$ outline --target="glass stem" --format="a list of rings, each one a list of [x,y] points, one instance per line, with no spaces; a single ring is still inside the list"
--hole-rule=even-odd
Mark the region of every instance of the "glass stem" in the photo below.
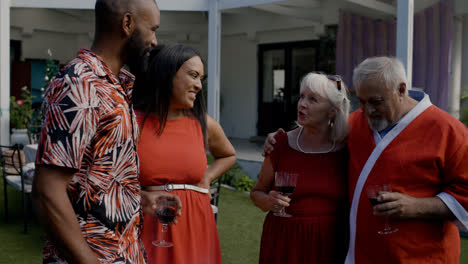
[[[385,231],[389,231],[391,229],[389,224],[388,217],[389,216],[385,216],[384,219],[384,225],[385,225],[384,229]]]
[[[165,242],[165,236],[166,234],[168,229],[167,224],[162,224],[162,235],[161,242]]]

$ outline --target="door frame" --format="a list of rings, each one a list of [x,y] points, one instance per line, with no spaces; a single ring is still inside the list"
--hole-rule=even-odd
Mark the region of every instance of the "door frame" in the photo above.
[[[305,41],[283,42],[277,43],[259,44],[258,47],[257,57],[258,67],[257,77],[258,83],[257,89],[258,93],[257,112],[257,135],[260,135],[259,130],[261,106],[263,99],[263,86],[264,82],[263,77],[263,55],[265,51],[279,49],[285,49],[285,77],[284,98],[289,98],[286,100],[290,100],[291,96],[291,80],[292,48],[300,48],[315,47],[319,52],[320,44],[320,40],[307,40]],[[319,60],[317,59],[315,64],[315,68],[317,69]],[[321,56],[318,53],[317,56]]]

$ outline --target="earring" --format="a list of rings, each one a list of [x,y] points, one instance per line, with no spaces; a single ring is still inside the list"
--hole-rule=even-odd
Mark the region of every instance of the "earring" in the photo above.
[[[334,124],[334,122],[330,119],[328,122],[328,126],[331,128],[333,128]]]

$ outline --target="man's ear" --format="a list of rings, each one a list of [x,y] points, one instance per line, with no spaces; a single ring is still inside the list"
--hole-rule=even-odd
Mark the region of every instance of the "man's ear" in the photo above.
[[[403,82],[399,84],[398,91],[400,96],[404,96],[406,92],[407,88],[406,85],[407,84]]]
[[[122,31],[125,37],[129,38],[132,35],[135,28],[135,22],[133,16],[130,12],[125,12],[122,18],[122,22],[121,25]]]

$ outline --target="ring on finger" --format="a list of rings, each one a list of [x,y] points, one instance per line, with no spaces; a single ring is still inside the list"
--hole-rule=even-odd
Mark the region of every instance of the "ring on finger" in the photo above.
[[[277,204],[275,204],[274,207],[275,210],[278,210],[279,209],[279,205]]]

